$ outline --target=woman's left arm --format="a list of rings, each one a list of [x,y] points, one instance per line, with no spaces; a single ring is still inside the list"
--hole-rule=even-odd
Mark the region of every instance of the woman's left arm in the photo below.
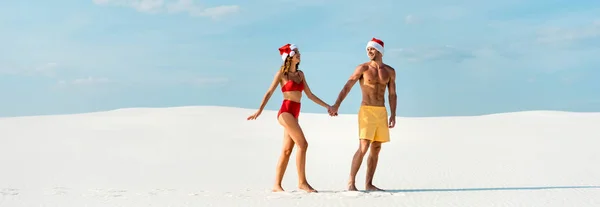
[[[321,106],[328,109],[330,108],[330,106],[315,95],[313,93],[308,85],[307,80],[306,82],[306,77],[302,71],[301,73],[305,89],[304,90],[305,93],[309,99]]]

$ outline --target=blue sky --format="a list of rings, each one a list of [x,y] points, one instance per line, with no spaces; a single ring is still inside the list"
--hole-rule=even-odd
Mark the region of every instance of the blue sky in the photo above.
[[[367,1],[349,0],[316,1],[266,0],[245,1],[233,0],[68,0],[40,1],[0,1],[0,95],[0,116],[16,116],[75,113],[134,107],[157,107],[211,105],[257,108],[281,62],[277,48],[286,43],[297,43],[303,55],[301,66],[313,91],[326,102],[333,103],[344,83],[357,65],[368,60],[364,47],[373,36],[382,39],[386,47],[385,62],[397,70],[398,116],[455,116],[533,110],[600,111],[600,2],[590,0],[568,1],[564,0],[506,1],[447,0],[429,1],[382,0]],[[339,109],[341,113],[356,113],[361,100],[358,83]],[[303,103],[303,112],[327,112],[306,98]],[[277,110],[281,102],[281,93],[275,93],[266,109]]]

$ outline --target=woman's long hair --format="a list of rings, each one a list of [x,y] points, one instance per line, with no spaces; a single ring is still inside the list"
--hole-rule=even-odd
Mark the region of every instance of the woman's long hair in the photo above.
[[[292,56],[288,56],[285,60],[285,61],[280,68],[281,71],[285,74],[287,74],[289,72],[289,68],[291,67],[292,58],[293,58]],[[299,61],[296,65],[296,69],[297,71],[300,63]]]

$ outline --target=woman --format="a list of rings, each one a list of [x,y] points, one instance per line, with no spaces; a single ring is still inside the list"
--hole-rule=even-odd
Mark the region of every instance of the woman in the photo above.
[[[301,57],[297,47],[293,44],[287,44],[279,48],[280,54],[284,62],[279,71],[277,71],[273,80],[261,103],[259,110],[248,118],[248,120],[254,120],[261,114],[264,108],[277,86],[280,85],[283,95],[283,102],[277,116],[278,122],[284,127],[283,148],[277,165],[275,186],[273,188],[273,192],[279,192],[284,191],[281,185],[282,179],[295,143],[298,147],[296,157],[296,161],[299,179],[299,189],[309,192],[317,192],[308,184],[305,174],[305,167],[306,153],[308,145],[303,132],[298,122],[301,105],[300,103],[303,90],[309,99],[329,110],[331,106],[325,103],[312,93],[308,85],[303,72],[298,69]]]

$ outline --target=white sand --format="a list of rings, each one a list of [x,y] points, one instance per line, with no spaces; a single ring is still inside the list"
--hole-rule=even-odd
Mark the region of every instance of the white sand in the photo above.
[[[294,151],[284,181],[284,187],[288,193],[271,193],[276,163],[281,149],[282,129],[276,122],[276,111],[265,111],[258,120],[250,121],[245,120],[255,110],[221,107],[181,107],[157,109],[126,109],[97,113],[51,116],[0,118],[0,206],[12,207],[131,206],[410,206],[415,207],[464,206],[485,207],[508,206],[571,207],[600,206],[600,127],[600,113],[574,113],[542,111],[512,113],[467,117],[399,118],[396,128],[391,131],[393,141],[384,145],[374,183],[390,192],[345,192],[352,155],[358,147],[355,115],[342,115],[333,118],[323,114],[301,114],[301,122],[309,143],[307,173],[309,181],[321,193],[309,194],[297,191],[297,182]],[[366,159],[357,178],[358,188],[363,189]]]

